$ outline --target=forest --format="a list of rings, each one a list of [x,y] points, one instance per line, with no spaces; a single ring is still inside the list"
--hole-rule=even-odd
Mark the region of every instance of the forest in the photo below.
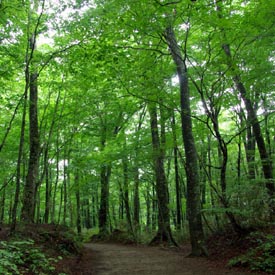
[[[268,272],[275,271],[275,263],[270,259],[275,252],[275,186],[274,182],[275,138],[275,50],[274,46],[275,28],[275,1],[227,0],[6,0],[0,0],[0,161],[2,169],[0,173],[0,226],[7,227],[11,235],[23,226],[40,225],[60,225],[75,231],[77,235],[89,234],[98,240],[108,239],[114,232],[120,232],[134,242],[145,242],[152,245],[178,246],[184,239],[190,241],[192,256],[209,256],[207,239],[217,233],[222,234],[229,231],[243,237],[253,232],[264,246],[267,259],[258,269]],[[258,233],[254,231],[260,229],[268,233]],[[4,246],[0,241],[0,255]]]

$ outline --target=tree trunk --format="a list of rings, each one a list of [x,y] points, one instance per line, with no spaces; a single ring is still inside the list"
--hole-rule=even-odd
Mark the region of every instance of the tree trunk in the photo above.
[[[12,232],[15,231],[17,219],[17,212],[18,208],[21,185],[20,180],[21,182],[21,165],[23,156],[23,152],[25,139],[25,127],[26,121],[27,105],[27,101],[29,82],[29,74],[27,68],[25,73],[26,73],[25,77],[26,79],[24,95],[23,102],[23,111],[21,124],[20,137],[18,155],[17,159],[16,176],[16,187],[15,192],[14,203],[11,216],[12,216],[12,222],[10,231]]]
[[[101,185],[100,210],[99,208],[99,234],[103,237],[107,235],[109,231],[108,228],[108,218],[109,198],[109,180],[111,173],[111,165],[109,164],[102,164],[101,169],[100,179]]]
[[[58,215],[57,223],[60,224],[61,219],[61,215],[63,202],[63,190],[64,190],[63,186],[60,186],[60,201]]]
[[[138,167],[137,165],[134,169],[134,205],[133,218],[134,226],[136,231],[139,231],[140,217],[140,207],[139,190],[139,172]]]
[[[53,190],[52,202],[51,215],[51,222],[54,223],[55,221],[56,203],[57,188],[59,176],[59,139],[57,134],[56,145],[56,172],[54,185]]]
[[[47,224],[49,222],[49,218],[51,202],[51,182],[49,176],[49,172],[48,155],[48,149],[47,147],[45,153],[44,157],[44,161],[45,177],[46,190],[45,191],[45,205],[44,222]]]
[[[4,224],[5,213],[5,209],[6,193],[6,187],[5,187],[1,190],[1,194],[0,198],[1,196],[0,205],[0,226],[3,222]]]
[[[176,227],[179,231],[181,229],[182,213],[181,206],[182,208],[181,201],[181,197],[180,178],[179,173],[178,154],[177,140],[176,129],[175,115],[173,112],[172,119],[172,126],[173,142],[173,146],[174,146],[173,150],[174,156],[174,161],[175,179],[176,199]]]
[[[176,66],[180,85],[181,111],[181,119],[182,133],[185,152],[186,162],[187,192],[187,206],[189,227],[192,249],[191,255],[195,256],[199,256],[207,254],[205,245],[201,211],[199,174],[197,154],[192,129],[192,124],[190,104],[190,98],[188,81],[187,68],[185,64],[185,60],[182,56],[180,48],[177,43],[174,31],[170,25],[166,30],[164,36],[169,47],[173,59]]]
[[[80,194],[79,177],[79,173],[77,170],[75,173],[75,178],[76,194],[75,192],[76,198],[76,222],[77,230],[78,234],[81,234],[81,213],[80,209],[81,207],[80,198]]]
[[[125,157],[123,160],[123,173],[124,177],[123,186],[123,194],[125,209],[126,216],[128,225],[128,229],[130,233],[134,235],[134,233],[132,225],[130,208],[129,199],[129,186],[128,169],[128,165],[127,161],[128,161]]]
[[[170,226],[170,220],[168,194],[168,187],[165,174],[163,149],[161,147],[158,129],[158,123],[156,105],[157,104],[151,103],[148,106],[150,117],[151,133],[152,137],[153,155],[154,166],[156,181],[156,192],[158,204],[158,231],[156,235],[151,242],[151,244],[168,242],[170,244],[177,245],[173,238]]]
[[[62,224],[65,225],[66,225],[67,211],[67,197],[68,199],[67,192],[67,167],[66,158],[66,154],[64,154],[63,165],[63,219]]]
[[[150,197],[150,188],[148,184],[146,187],[144,198],[145,196],[146,206],[146,228],[148,232],[151,232],[152,221],[151,214],[151,201],[152,201]]]
[[[32,73],[30,76],[30,103],[29,110],[30,144],[30,149],[29,158],[28,169],[25,186],[23,200],[22,215],[21,217],[24,222],[29,223],[34,223],[35,205],[35,201],[36,193],[35,195],[36,186],[38,175],[39,162],[40,146],[39,142],[38,119],[38,105],[37,107],[38,100],[37,73]]]

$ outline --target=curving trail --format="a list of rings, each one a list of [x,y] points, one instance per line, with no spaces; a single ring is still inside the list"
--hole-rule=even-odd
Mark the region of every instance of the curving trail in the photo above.
[[[75,265],[73,274],[82,275],[133,275],[137,274],[142,275],[241,275],[252,274],[215,266],[211,265],[206,259],[191,258],[187,257],[189,249],[187,248],[180,250],[174,250],[156,247],[138,246],[130,246],[118,244],[94,243],[85,244],[85,251],[80,260]]]

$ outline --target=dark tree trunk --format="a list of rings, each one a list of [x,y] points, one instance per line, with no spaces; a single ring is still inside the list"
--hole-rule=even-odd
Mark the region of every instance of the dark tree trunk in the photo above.
[[[5,208],[6,194],[6,189],[5,187],[1,190],[1,193],[0,198],[1,198],[0,203],[0,226],[4,221]],[[5,183],[3,184],[5,185]]]
[[[97,195],[93,194],[92,199],[92,220],[91,220],[92,222],[91,227],[96,227],[97,225],[97,212],[98,212],[96,208],[97,202],[96,198],[94,197]]]
[[[128,164],[127,162],[128,160],[124,158],[123,161],[123,173],[124,177],[123,186],[123,194],[125,209],[126,217],[128,225],[128,228],[131,234],[135,234],[134,233],[132,225],[131,214],[130,210],[129,197],[129,187],[128,168]]]
[[[45,192],[45,207],[44,222],[47,224],[49,222],[50,210],[51,200],[50,202],[51,196],[51,183],[49,175],[49,171],[48,156],[48,148],[46,148],[47,150],[45,151],[44,160],[45,178],[46,189]]]
[[[205,245],[201,211],[201,203],[200,199],[201,197],[199,177],[199,172],[197,154],[192,129],[192,124],[190,104],[190,98],[188,81],[187,68],[179,46],[178,46],[174,31],[171,27],[167,27],[166,31],[164,35],[170,50],[172,57],[177,68],[177,72],[180,86],[181,110],[181,119],[182,133],[185,152],[186,162],[187,192],[187,206],[189,227],[192,250],[191,254],[194,256],[199,256],[207,254]]]
[[[109,180],[111,173],[111,165],[109,164],[102,164],[101,169],[100,179],[101,185],[101,195],[100,200],[99,217],[99,234],[103,237],[107,235],[109,231],[108,228],[108,219],[109,199]]]
[[[77,230],[78,234],[81,234],[81,228],[82,230],[81,223],[81,208],[80,193],[79,178],[79,174],[77,170],[75,173],[75,183],[76,189],[75,193],[76,197],[76,222]]]
[[[63,192],[64,188],[62,185],[60,188],[60,201],[58,215],[57,223],[60,224],[61,219],[61,215],[63,202]]]
[[[22,215],[21,217],[24,222],[29,223],[34,223],[35,206],[35,200],[36,196],[35,192],[38,179],[39,158],[40,150],[39,138],[38,123],[38,105],[37,107],[38,100],[37,73],[32,73],[30,76],[30,96],[29,111],[30,143],[30,150],[28,168],[23,198]]]
[[[65,225],[66,225],[67,211],[67,197],[68,199],[67,192],[67,167],[66,158],[66,154],[64,154],[63,167],[63,219],[62,224]]]
[[[174,113],[173,112],[172,119],[172,125],[173,143],[174,148],[173,149],[174,157],[174,161],[175,179],[176,199],[176,227],[179,231],[181,229],[182,213],[181,206],[182,208],[181,201],[181,192],[180,179],[179,170],[178,155],[178,151],[177,142],[175,117]]]
[[[140,218],[140,207],[139,190],[139,173],[137,165],[134,169],[134,205],[133,218],[134,226],[137,232],[139,230]]]
[[[120,184],[119,190],[120,194],[119,192],[119,219],[122,220],[124,219],[124,202],[123,191],[121,186]]]
[[[156,106],[153,102],[152,104],[148,106],[150,117],[151,132],[152,138],[153,154],[154,166],[156,181],[156,192],[158,204],[158,231],[156,235],[151,242],[151,244],[156,243],[160,243],[167,242],[170,244],[177,245],[172,236],[170,225],[170,217],[168,203],[169,205],[168,196],[168,187],[165,174],[163,149],[161,147],[158,129],[158,123]]]

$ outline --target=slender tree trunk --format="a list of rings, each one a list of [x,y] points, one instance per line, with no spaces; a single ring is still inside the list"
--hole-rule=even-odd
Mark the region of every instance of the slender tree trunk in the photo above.
[[[75,171],[75,178],[76,194],[75,192],[76,198],[76,215],[77,219],[76,220],[77,230],[78,234],[81,234],[82,229],[81,226],[81,209],[80,194],[79,177],[79,172],[77,171]]]
[[[152,231],[151,230],[152,223],[151,212],[151,202],[152,200],[150,198],[150,187],[147,185],[144,197],[145,197],[146,205],[146,227],[148,232]]]
[[[39,189],[41,188],[37,188],[37,189],[35,193],[36,194],[35,197],[35,210],[36,208],[35,215],[36,213],[35,223],[40,224],[42,223],[42,217],[41,219],[40,208],[41,210],[40,205],[41,207],[40,203],[40,194]]]
[[[133,220],[135,229],[138,233],[139,230],[140,218],[140,207],[139,190],[139,171],[137,165],[134,169],[134,203]]]
[[[45,205],[44,222],[47,224],[49,222],[49,218],[51,202],[51,184],[49,176],[49,172],[48,155],[48,151],[46,151],[44,156],[44,160],[45,178],[46,189],[45,192],[46,193],[45,200]]]
[[[96,207],[97,204],[98,206],[97,199],[94,197],[97,195],[93,194],[92,199],[92,227],[96,227],[97,226],[97,222],[95,221],[99,220],[97,218],[97,214],[96,214],[98,211]]]
[[[101,169],[100,179],[101,185],[101,195],[100,199],[99,218],[99,234],[103,237],[107,235],[109,231],[108,228],[108,219],[109,199],[109,181],[111,173],[111,165],[109,164],[102,164]]]
[[[61,215],[63,202],[63,194],[64,188],[62,185],[60,188],[60,201],[58,215],[57,223],[60,224],[61,219]]]
[[[20,192],[21,188],[20,189],[21,182],[20,184],[21,178],[21,166],[22,162],[24,145],[25,139],[25,127],[26,121],[27,105],[27,101],[29,82],[29,74],[27,69],[25,77],[26,79],[25,87],[23,103],[23,111],[21,124],[20,137],[18,155],[17,159],[16,176],[16,187],[15,191],[14,204],[12,210],[12,222],[10,231],[13,232],[15,231],[17,219],[17,213],[19,201]]]
[[[0,204],[0,226],[4,221],[5,215],[4,217],[5,212],[5,208],[6,194],[6,189],[5,187],[1,190],[1,194],[0,199],[1,197]]]
[[[67,211],[67,201],[68,197],[67,194],[67,167],[66,158],[66,154],[64,154],[63,167],[63,221],[63,225],[66,225]]]
[[[56,172],[54,185],[53,190],[52,202],[51,215],[51,222],[53,223],[55,222],[56,204],[57,187],[58,183],[59,175],[59,139],[57,135],[56,142]]]
[[[158,206],[158,202],[156,192],[155,184],[153,182],[152,189],[152,206],[151,210],[152,208],[151,219],[151,225],[152,231],[156,230],[157,228],[158,214],[159,216],[158,211],[159,213]]]
[[[123,191],[121,186],[119,182],[120,187],[119,188],[119,219],[122,220],[124,219],[124,202]]]
[[[177,72],[180,86],[181,110],[181,121],[183,141],[185,150],[186,164],[187,190],[187,206],[189,227],[192,250],[191,254],[195,256],[199,256],[207,254],[205,245],[203,228],[202,224],[201,205],[200,199],[201,195],[200,190],[199,174],[197,154],[192,129],[192,124],[190,104],[190,98],[188,81],[187,68],[179,46],[178,45],[173,28],[170,25],[166,30],[164,35],[170,50],[172,57],[177,68]]]
[[[30,99],[29,116],[30,126],[29,124],[30,130],[30,150],[28,168],[25,187],[24,192],[23,200],[22,215],[21,217],[24,222],[29,223],[34,223],[35,203],[35,195],[36,185],[38,177],[39,160],[40,148],[39,140],[38,123],[38,96],[37,77],[38,77],[37,73],[32,73],[30,76]]]
[[[128,169],[128,165],[127,161],[128,161],[125,157],[123,160],[123,173],[124,177],[123,186],[123,194],[125,209],[126,217],[129,231],[134,235],[134,231],[133,230],[131,216],[129,198],[129,182]]]
[[[145,105],[142,110],[140,114],[139,119],[135,133],[137,140],[135,148],[135,158],[134,177],[134,197],[133,202],[134,204],[133,219],[135,231],[138,236],[140,229],[140,199],[139,195],[140,191],[139,188],[140,184],[139,175],[139,160],[138,162],[139,156],[139,150],[140,130],[146,114],[146,105]]]
[[[159,137],[158,126],[157,112],[156,105],[153,103],[148,105],[148,108],[150,116],[151,133],[152,137],[153,155],[154,166],[156,181],[156,192],[158,204],[158,230],[157,234],[150,243],[158,243],[167,242],[170,244],[177,245],[173,238],[170,226],[170,217],[168,205],[169,204],[168,197],[168,187],[165,174],[163,149],[161,147],[161,142]]]
[[[173,139],[173,143],[174,149],[173,147],[174,159],[174,163],[175,179],[176,199],[176,227],[179,231],[181,229],[182,213],[181,207],[182,209],[181,200],[181,195],[180,178],[179,173],[178,154],[177,141],[176,128],[175,115],[173,112],[172,119],[172,129]]]
[[[240,107],[240,111],[238,114],[242,127],[246,127],[246,132],[243,132],[242,137],[245,150],[245,153],[248,171],[248,178],[251,179],[255,179],[256,175],[255,162],[255,139],[253,133],[252,127],[251,126],[248,122],[246,118],[244,110]]]

